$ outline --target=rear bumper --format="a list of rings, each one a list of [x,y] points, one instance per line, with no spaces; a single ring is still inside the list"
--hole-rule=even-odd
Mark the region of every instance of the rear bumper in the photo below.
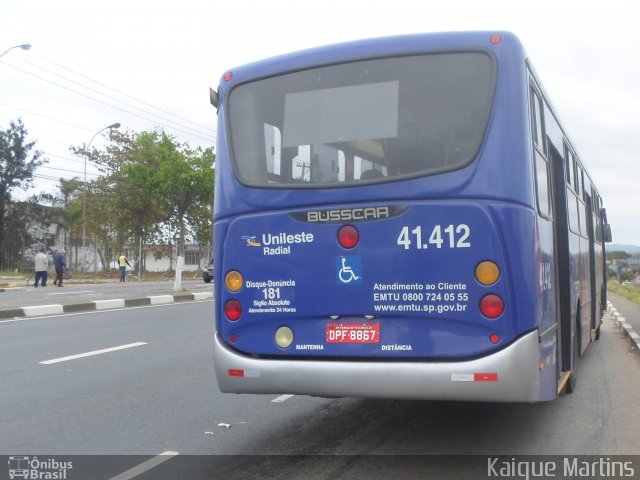
[[[220,390],[227,393],[280,394],[294,394],[327,397],[356,397],[410,399],[516,402],[533,402],[541,400],[539,364],[540,353],[538,331],[527,334],[502,350],[488,356],[468,361],[448,362],[367,361],[272,359],[261,359],[246,356],[228,348],[216,334],[214,344],[214,360],[217,379]]]

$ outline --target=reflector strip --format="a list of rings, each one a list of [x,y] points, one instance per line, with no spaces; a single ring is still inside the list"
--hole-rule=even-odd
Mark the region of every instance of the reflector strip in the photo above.
[[[475,373],[474,376],[474,381],[479,382],[494,382],[498,381],[498,374],[496,373]]]
[[[475,375],[471,374],[452,373],[451,376],[451,381],[454,382],[470,382],[474,381],[474,376]]]
[[[498,381],[498,373],[452,373],[451,376],[451,382],[493,382]]]
[[[260,378],[260,371],[247,370],[239,369],[229,369],[228,372],[228,376],[233,377],[256,378]]]

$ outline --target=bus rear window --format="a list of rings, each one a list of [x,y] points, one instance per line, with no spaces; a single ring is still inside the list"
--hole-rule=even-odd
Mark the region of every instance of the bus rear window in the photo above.
[[[228,102],[230,136],[235,174],[246,185],[289,188],[296,187],[325,187],[362,182],[379,182],[443,172],[459,168],[471,162],[480,148],[489,116],[495,85],[496,70],[492,57],[482,52],[467,52],[388,58],[341,64],[295,72],[239,85],[231,92]]]

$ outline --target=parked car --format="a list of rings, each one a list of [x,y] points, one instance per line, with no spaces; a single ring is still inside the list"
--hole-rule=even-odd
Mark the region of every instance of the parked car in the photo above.
[[[205,283],[210,283],[214,278],[214,265],[212,261],[211,263],[203,269],[203,279]]]

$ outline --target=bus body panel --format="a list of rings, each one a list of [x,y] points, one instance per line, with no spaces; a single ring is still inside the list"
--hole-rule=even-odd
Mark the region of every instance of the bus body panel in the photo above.
[[[406,204],[362,205],[338,205],[328,210],[260,213],[230,221],[225,236],[218,238],[226,254],[221,263],[223,273],[236,269],[243,275],[244,284],[238,292],[221,292],[218,297],[224,302],[231,298],[239,300],[244,309],[238,320],[219,319],[218,329],[224,339],[240,351],[254,355],[291,356],[466,358],[482,355],[501,348],[515,338],[537,326],[535,305],[528,302],[538,287],[536,266],[526,246],[515,240],[509,241],[507,225],[517,225],[527,239],[534,235],[534,215],[525,208],[488,206],[462,201],[433,202]],[[365,216],[367,212],[395,215],[387,218],[347,222],[359,229],[360,241],[354,249],[344,249],[337,243],[338,231],[342,224],[317,221],[306,223],[298,218],[329,218],[329,214]],[[369,342],[351,342],[347,339],[330,338],[332,328],[366,323],[379,334]],[[487,259],[495,262],[502,271],[499,282],[482,286],[475,277],[476,266]],[[482,297],[490,294],[499,295],[505,303],[504,313],[495,318],[484,317],[479,308]],[[296,335],[291,348],[279,348],[273,340],[279,326],[288,326]],[[509,243],[513,259],[507,262],[502,246]],[[501,340],[491,343],[491,335],[498,335]]]

